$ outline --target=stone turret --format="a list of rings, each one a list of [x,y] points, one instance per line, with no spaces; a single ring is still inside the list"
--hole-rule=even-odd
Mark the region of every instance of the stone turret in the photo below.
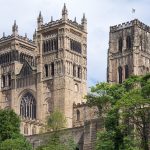
[[[51,22],[53,22],[53,16],[51,16]]]
[[[35,31],[33,35],[33,41],[37,40],[36,39],[36,34],[37,36],[36,32],[36,28]]]
[[[18,24],[17,26],[16,21],[15,19],[14,24],[12,27],[12,33],[14,36],[18,35]]]
[[[84,30],[86,31],[87,29],[87,20],[85,16],[85,12],[83,15],[82,21],[81,19],[81,23],[82,25]]]
[[[39,28],[40,30],[42,23],[43,25],[43,17],[41,13],[41,10],[37,19],[38,30]]]
[[[68,11],[66,7],[66,4],[64,2],[64,6],[62,10],[62,19],[66,21],[68,18]]]

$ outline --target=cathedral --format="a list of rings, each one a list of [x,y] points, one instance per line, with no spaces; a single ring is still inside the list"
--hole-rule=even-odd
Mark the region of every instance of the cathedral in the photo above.
[[[27,36],[20,36],[18,32],[18,27],[16,21],[12,27],[12,34],[8,36],[3,35],[3,36],[0,40],[0,101],[0,109],[6,109],[11,108],[21,117],[21,134],[27,135],[38,134],[43,127],[45,123],[47,115],[50,115],[55,109],[59,109],[64,114],[67,119],[67,128],[72,127],[73,119],[73,103],[83,103],[87,90],[86,79],[87,81],[87,20],[84,14],[81,20],[81,24],[77,23],[76,18],[73,21],[68,18],[68,11],[65,4],[62,10],[62,17],[58,20],[53,21],[52,17],[49,23],[44,23],[42,15],[40,11],[37,21],[37,29],[33,36],[33,40],[29,40]],[[78,113],[78,119],[80,114]]]

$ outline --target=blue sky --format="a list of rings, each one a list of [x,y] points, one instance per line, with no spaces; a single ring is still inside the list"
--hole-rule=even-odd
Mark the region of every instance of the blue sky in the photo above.
[[[136,18],[148,25],[150,25],[150,12],[149,14],[150,6],[150,0],[4,0],[0,0],[0,31],[1,37],[4,31],[6,35],[11,34],[12,25],[15,19],[19,27],[19,34],[24,35],[26,32],[30,39],[36,27],[36,20],[40,10],[44,18],[45,23],[50,21],[52,15],[54,20],[60,19],[61,15],[62,8],[64,3],[66,3],[69,12],[69,18],[73,20],[75,16],[80,24],[83,13],[85,13],[88,21],[88,86],[92,86],[98,82],[106,81],[107,56],[108,44],[109,40],[109,27],[118,24],[129,21]],[[132,7],[136,10],[134,15],[132,13]]]

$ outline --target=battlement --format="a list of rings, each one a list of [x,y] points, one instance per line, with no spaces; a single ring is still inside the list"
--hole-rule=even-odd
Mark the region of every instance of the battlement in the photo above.
[[[75,104],[77,103],[74,102],[73,104],[73,108],[77,108],[85,106],[86,106],[88,105],[84,102]]]
[[[134,26],[135,25],[136,25],[144,30],[147,30],[145,31],[150,32],[150,27],[146,25],[137,19],[133,19],[135,20],[131,20],[130,22],[123,23],[118,25],[112,26],[110,28],[110,32],[115,32],[122,29]]]
[[[42,25],[41,24],[41,29],[48,28],[46,27],[51,27],[59,25],[64,22],[62,19],[58,19],[60,20],[52,21],[51,21]],[[82,31],[83,30],[83,26],[75,21],[70,20],[68,19],[66,23],[76,28],[77,29]]]
[[[15,35],[11,34],[13,35],[4,36],[1,38],[0,39],[0,43],[7,42],[5,41],[16,39],[20,40],[29,44],[33,46],[35,46],[33,41],[25,36]]]

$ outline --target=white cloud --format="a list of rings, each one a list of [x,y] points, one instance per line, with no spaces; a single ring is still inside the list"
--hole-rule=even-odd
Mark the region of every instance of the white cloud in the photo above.
[[[89,0],[47,0],[24,0],[26,1],[18,0],[6,0],[4,1],[0,0],[0,15],[1,21],[0,26],[0,30],[1,36],[5,30],[6,34],[11,34],[11,30],[13,22],[16,18],[19,29],[20,34],[28,33],[28,34],[32,39],[32,34],[36,26],[36,21],[39,11],[41,10],[44,17],[44,22],[49,22],[52,15],[55,20],[61,18],[61,11],[64,3],[66,3],[67,7],[69,11],[69,16],[72,20],[76,15],[78,23],[80,22],[84,11],[88,20],[88,87],[98,82],[106,81],[107,56],[109,29],[110,26],[122,23],[123,22],[129,21],[132,19],[137,18],[147,24],[150,24],[150,17],[149,13],[150,7],[150,1],[148,0]],[[136,10],[135,14],[132,14],[132,8],[135,8]]]

